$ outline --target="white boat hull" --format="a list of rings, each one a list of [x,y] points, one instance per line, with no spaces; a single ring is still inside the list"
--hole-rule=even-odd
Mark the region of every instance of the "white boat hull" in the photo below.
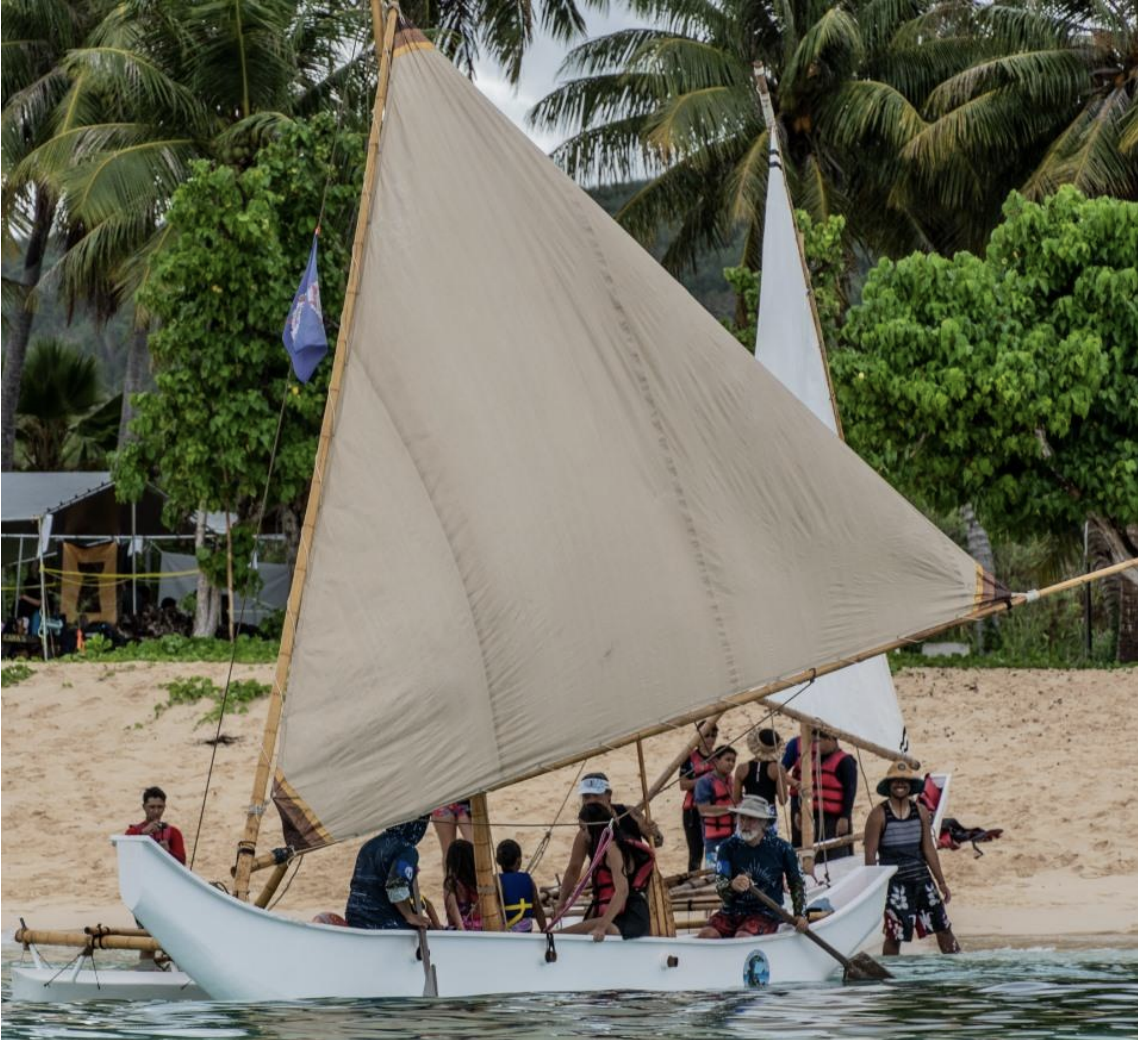
[[[126,905],[168,952],[214,999],[256,1002],[327,997],[364,998],[423,996],[424,976],[416,933],[408,931],[371,931],[299,922],[239,902],[196,877],[145,837],[116,836],[121,895]],[[831,957],[807,939],[790,930],[756,939],[709,941],[687,937],[595,942],[588,936],[555,935],[556,960],[547,960],[547,940],[542,934],[431,932],[428,939],[440,998],[524,992],[641,991],[733,991],[765,985],[823,981],[841,970]],[[837,912],[819,923],[815,931],[837,949],[849,955],[880,929],[890,868],[872,867],[855,872],[826,892]]]
[[[94,970],[87,968],[74,972],[45,967],[14,967],[11,972],[10,1000],[37,1003],[54,1003],[114,1000],[146,1001],[209,1000],[208,994],[183,971],[142,971],[119,969]]]

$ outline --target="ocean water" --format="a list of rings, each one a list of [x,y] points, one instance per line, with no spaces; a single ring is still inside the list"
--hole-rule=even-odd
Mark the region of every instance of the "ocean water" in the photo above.
[[[2,1034],[7,1038],[157,1038],[341,1040],[400,1038],[462,1038],[524,1040],[531,1037],[686,1038],[746,1037],[797,1040],[808,1038],[995,1038],[999,1040],[1073,1040],[1077,1038],[1138,1038],[1138,948],[1040,946],[1028,949],[988,948],[949,958],[922,954],[888,961],[896,979],[891,982],[780,987],[735,996],[627,994],[618,993],[404,1001],[335,1000],[253,1005],[214,1003],[94,1003],[78,1005],[34,1005],[8,1001],[8,970],[21,956],[15,947],[4,947]]]

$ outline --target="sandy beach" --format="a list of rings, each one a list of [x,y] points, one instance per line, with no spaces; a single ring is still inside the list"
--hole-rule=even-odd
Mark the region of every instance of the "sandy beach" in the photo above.
[[[1005,834],[976,857],[970,847],[941,855],[954,897],[949,910],[962,942],[972,935],[1026,941],[1033,937],[1110,935],[1116,945],[1138,942],[1138,819],[1130,757],[1138,736],[1138,672],[927,669],[902,671],[895,681],[914,749],[926,768],[952,773],[950,814],[967,826],[1003,827]],[[167,699],[162,683],[199,674],[223,682],[224,664],[41,664],[33,677],[3,691],[2,926],[8,937],[22,915],[37,928],[131,923],[118,899],[115,860],[108,836],[139,819],[142,788],[156,782],[169,794],[167,816],[194,846],[215,724],[196,725],[206,705],[174,707],[155,718],[154,705]],[[205,878],[227,882],[250,791],[266,701],[259,701],[245,714],[226,717],[223,732],[233,742],[218,747],[194,867]],[[495,840],[513,836],[529,856],[557,812],[578,772],[575,767],[490,795]],[[305,918],[322,909],[342,912],[358,840],[306,858],[278,908]],[[667,839],[660,858],[666,873],[686,866],[678,790],[673,785],[652,804]],[[635,751],[631,748],[595,759],[589,766],[608,772],[619,800],[635,801],[639,793]],[[559,825],[536,875],[547,884],[564,868],[573,828]],[[655,776],[683,742],[677,734],[645,743],[650,775]],[[436,895],[442,878],[437,843],[430,833],[423,842],[424,889]],[[742,709],[724,719],[723,735],[740,734],[764,713]],[[261,849],[282,843],[276,812],[266,812]],[[234,677],[270,680],[273,666],[238,666]],[[875,784],[887,767],[884,761],[863,755],[868,784]],[[854,825],[859,826],[872,804],[863,785]],[[571,823],[576,802],[571,799],[559,822]],[[789,736],[794,723],[777,724]]]

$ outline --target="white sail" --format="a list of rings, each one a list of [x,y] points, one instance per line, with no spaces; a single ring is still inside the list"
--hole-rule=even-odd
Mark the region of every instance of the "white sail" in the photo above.
[[[745,352],[724,329],[417,33],[403,32],[395,51],[364,260],[293,649],[274,798],[301,843],[314,844],[374,830],[477,791],[493,789],[571,755],[589,754],[716,701],[968,614],[990,593],[978,565],[898,495]]]
[[[837,435],[840,429],[823,347],[819,340],[811,304],[811,289],[801,260],[793,212],[784,175],[777,131],[772,127],[763,237],[762,265],[755,358]],[[887,660],[883,655],[776,695],[771,699],[818,718],[832,726],[884,748],[908,751],[908,739]]]

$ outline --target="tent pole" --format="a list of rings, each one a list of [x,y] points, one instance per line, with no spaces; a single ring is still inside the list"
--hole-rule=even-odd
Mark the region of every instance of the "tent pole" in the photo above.
[[[542,765],[493,786],[490,790],[510,785],[548,773],[630,744],[636,740],[671,732],[679,727],[704,719],[717,718],[730,709],[753,703],[765,703],[776,709],[780,706],[769,701],[771,696],[816,678],[897,649],[910,646],[961,625],[1010,610],[1052,595],[1070,590],[1138,567],[1138,556],[1131,559],[1036,590],[1008,595],[925,629],[896,638],[845,658],[800,671],[781,679],[729,695],[635,732]],[[648,792],[654,797],[672,776],[673,770],[657,788]],[[681,758],[675,768],[683,763]]]
[[[390,7],[385,16],[381,16],[379,0],[371,0],[374,43],[380,58],[379,79],[369,138],[361,200],[353,244],[351,264],[311,487],[282,630],[281,643],[253,788],[242,837],[237,850],[234,896],[245,901],[249,896],[251,866],[264,809],[283,705],[283,693],[290,667],[297,621],[321,498],[329,451],[334,429],[355,304],[359,294],[360,273],[370,219],[383,116],[386,103],[398,16],[398,8]]]
[[[41,515],[38,521],[39,533],[39,546],[40,608],[40,617],[39,634],[43,658],[46,663],[48,659],[47,628],[47,596],[45,566],[46,559],[43,533],[44,519]]]
[[[131,547],[130,551],[132,575],[132,614],[137,616],[138,611],[137,588],[137,549],[136,538],[137,524],[136,503],[131,503]]]

